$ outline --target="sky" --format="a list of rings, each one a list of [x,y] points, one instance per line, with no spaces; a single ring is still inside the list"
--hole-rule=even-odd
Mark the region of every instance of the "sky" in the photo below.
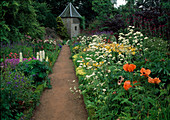
[[[124,5],[125,4],[125,0],[117,0],[117,6],[116,4],[117,7],[121,5]]]

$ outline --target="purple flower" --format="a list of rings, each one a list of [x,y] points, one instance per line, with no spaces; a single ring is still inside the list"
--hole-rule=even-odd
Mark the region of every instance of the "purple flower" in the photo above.
[[[17,59],[13,58],[11,59],[6,59],[5,61],[5,65],[6,67],[8,63],[9,64],[13,67],[15,67],[18,63],[19,65],[19,58],[15,58]],[[23,58],[23,61],[29,60],[27,58]],[[2,64],[1,62],[1,66],[4,66],[3,62]],[[30,58],[29,62],[31,60]],[[35,58],[34,57],[34,59],[35,59]]]
[[[11,82],[7,82],[7,84],[11,84]]]
[[[34,73],[32,76],[36,76]]]
[[[61,48],[63,47],[59,44],[57,45]]]

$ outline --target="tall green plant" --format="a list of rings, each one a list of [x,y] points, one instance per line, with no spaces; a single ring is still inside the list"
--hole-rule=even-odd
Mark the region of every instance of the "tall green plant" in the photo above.
[[[65,27],[63,22],[61,18],[62,17],[58,17],[56,18],[57,24],[57,34],[63,39],[68,39],[69,36],[68,35],[66,27]]]

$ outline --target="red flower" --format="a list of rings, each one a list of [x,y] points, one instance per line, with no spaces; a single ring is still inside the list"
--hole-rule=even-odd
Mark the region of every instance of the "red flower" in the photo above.
[[[125,64],[123,67],[124,70],[128,72],[133,72],[136,67],[136,65],[132,64]]]
[[[123,86],[126,91],[131,87],[133,86],[131,85],[130,84],[130,80],[128,80],[124,82],[124,86]]]

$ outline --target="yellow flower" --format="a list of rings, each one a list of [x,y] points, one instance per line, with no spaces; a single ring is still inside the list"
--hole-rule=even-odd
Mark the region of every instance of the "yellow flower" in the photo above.
[[[86,73],[84,70],[84,69],[78,67],[77,69],[76,67],[76,75],[85,75]]]
[[[135,55],[135,51],[131,53],[133,54],[131,55]]]
[[[72,56],[75,60],[76,59],[78,58],[78,54],[74,54],[76,55]]]
[[[135,48],[132,48],[131,51],[135,51]]]
[[[89,65],[89,62],[87,62],[86,65]]]

